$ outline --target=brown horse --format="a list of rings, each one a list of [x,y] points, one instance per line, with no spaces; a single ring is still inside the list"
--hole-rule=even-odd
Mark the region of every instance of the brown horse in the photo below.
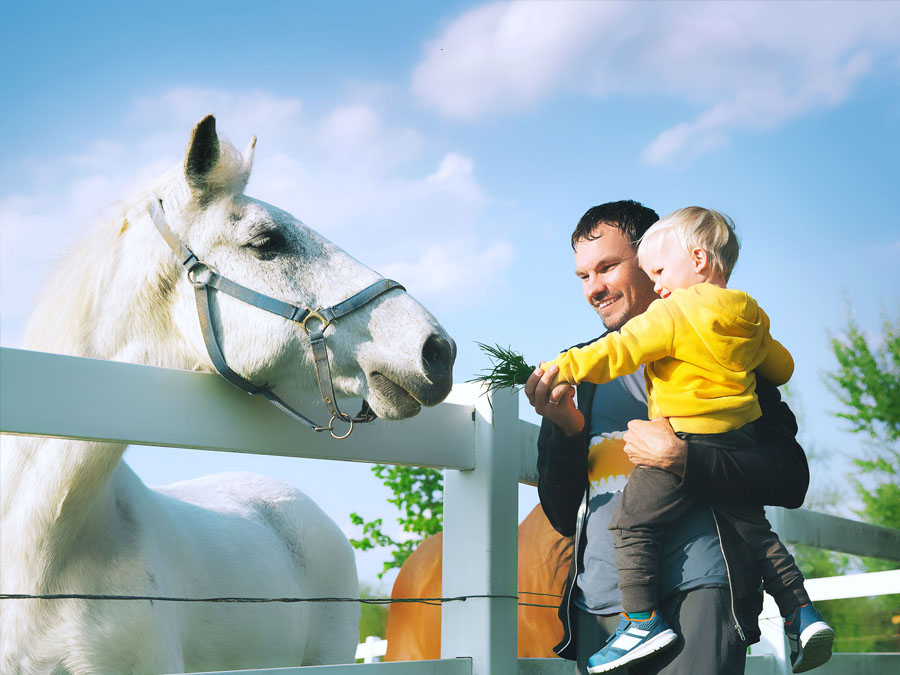
[[[563,537],[554,530],[538,504],[518,527],[518,657],[553,657],[552,647],[562,639],[562,626],[557,616],[557,610],[572,555],[572,539]],[[431,659],[440,659],[440,606],[417,603],[392,604],[388,619],[386,661]],[[401,569],[392,591],[392,598],[441,597],[441,566],[442,536],[437,534],[424,542],[407,560]],[[624,452],[624,442],[619,434],[603,434],[603,439],[595,439],[590,448],[588,471],[590,481],[601,492],[613,491],[620,488],[633,467]],[[547,605],[551,607],[534,607],[530,604]]]
[[[571,540],[560,535],[552,528],[538,504],[518,527],[518,582],[519,596],[518,619],[518,657],[553,657],[552,647],[562,639],[562,626],[556,614],[571,556]],[[386,661],[440,659],[441,608],[438,604],[398,603],[392,605],[388,617],[386,636],[388,642]],[[442,534],[438,533],[423,542],[404,564],[393,586],[392,599],[441,597],[442,557]]]

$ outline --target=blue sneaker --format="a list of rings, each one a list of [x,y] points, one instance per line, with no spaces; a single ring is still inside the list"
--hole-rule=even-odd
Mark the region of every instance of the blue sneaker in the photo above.
[[[817,610],[810,604],[805,604],[795,610],[791,616],[784,621],[785,632],[790,646],[790,657],[793,673],[802,673],[822,665],[831,658],[834,635],[834,631],[824,620]]]
[[[631,620],[624,612],[614,635],[608,639],[605,646],[588,660],[588,673],[607,673],[636,663],[670,646],[677,640],[677,636],[658,612],[653,611],[650,618],[642,620]]]

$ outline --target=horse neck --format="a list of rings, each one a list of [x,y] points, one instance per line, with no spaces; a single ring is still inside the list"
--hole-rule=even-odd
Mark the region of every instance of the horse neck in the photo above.
[[[176,284],[180,270],[165,242],[154,228],[146,212],[138,207],[123,215],[103,222],[62,260],[40,297],[26,329],[25,342],[27,348],[56,353],[177,368],[191,368],[197,366],[197,357],[173,323],[173,307]]]
[[[125,220],[102,225],[62,263],[32,315],[25,342],[27,348],[65,354],[183,368],[195,365],[173,326],[171,316],[177,267],[161,238],[137,230],[124,236],[129,228],[138,226]],[[4,437],[0,476],[3,528],[4,585],[9,578],[7,571],[29,569],[42,579],[78,540],[92,539],[97,533],[115,531],[117,503],[122,501],[121,476],[131,471],[120,464],[126,445],[28,437]],[[138,480],[126,480],[128,491],[143,489]]]
[[[116,507],[122,493],[120,482],[112,479],[119,468],[131,471],[120,462],[125,445],[33,437],[17,437],[3,436],[2,441],[0,484],[0,510],[3,534],[0,544],[0,570],[6,592],[55,591],[54,580],[59,580],[67,569],[80,566],[71,554],[73,550],[90,546],[98,550],[109,548],[101,543],[115,536],[120,524]]]

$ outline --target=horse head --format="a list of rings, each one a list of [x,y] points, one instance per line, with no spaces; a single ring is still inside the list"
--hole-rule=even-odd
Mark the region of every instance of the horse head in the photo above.
[[[170,230],[214,273],[266,297],[311,310],[334,306],[382,278],[287,212],[243,194],[251,171],[255,137],[242,154],[217,134],[214,117],[208,116],[196,124],[188,144],[183,169],[177,176],[158,185],[150,198],[162,207]],[[456,347],[452,339],[428,311],[401,288],[393,288],[325,327],[324,333],[335,393],[365,399],[374,413],[384,419],[403,419],[417,414],[421,407],[439,404],[450,391]],[[249,382],[284,393],[317,391],[313,349],[304,325],[221,292],[209,292],[209,314],[218,345],[230,369]],[[159,293],[171,295],[171,322],[196,363],[211,366],[198,319],[194,287],[171,250],[165,249]],[[141,235],[144,243],[159,252],[164,240],[158,233],[154,243],[149,229]]]

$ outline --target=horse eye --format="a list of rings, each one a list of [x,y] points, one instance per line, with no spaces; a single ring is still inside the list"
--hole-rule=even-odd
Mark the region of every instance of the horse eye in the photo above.
[[[272,230],[258,234],[245,244],[245,247],[250,249],[254,254],[262,256],[271,256],[282,251],[286,248],[286,241],[283,235],[276,230]]]

